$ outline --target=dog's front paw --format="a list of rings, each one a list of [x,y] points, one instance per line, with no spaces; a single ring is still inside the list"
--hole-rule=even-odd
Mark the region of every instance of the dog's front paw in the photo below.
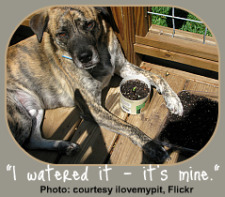
[[[73,153],[79,151],[80,149],[80,145],[78,145],[78,144],[66,141],[61,141],[58,146],[58,149],[60,153],[68,155],[72,155]]]
[[[161,164],[165,162],[169,157],[169,155],[167,151],[157,142],[153,140],[152,140],[148,142],[142,147],[143,150],[145,155],[152,161],[154,161],[154,163]]]
[[[175,94],[165,97],[165,99],[167,108],[169,109],[172,114],[175,114],[181,116],[183,115],[183,106],[181,102],[179,96],[178,98],[177,94],[173,93]]]

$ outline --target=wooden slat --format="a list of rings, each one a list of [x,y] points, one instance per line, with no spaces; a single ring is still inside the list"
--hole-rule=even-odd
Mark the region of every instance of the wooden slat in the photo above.
[[[129,61],[133,63],[135,62],[135,56],[133,46],[134,40],[134,36],[133,15],[132,8],[123,6],[125,7],[110,7],[116,24],[119,30],[119,33],[116,33],[122,47],[124,54]]]
[[[80,112],[76,107],[74,108],[60,108],[52,110],[47,110],[45,113],[45,117],[43,123],[43,129],[42,127],[43,132],[43,136],[48,139],[58,139],[69,140],[70,138],[74,133],[75,128],[80,124],[81,120],[80,115],[79,116]]]
[[[144,62],[142,62],[141,67],[146,70],[150,70],[149,71],[153,69],[161,70],[162,72],[164,71],[163,77],[169,74],[169,75],[172,74],[181,76],[185,76],[186,78],[195,82],[206,83],[210,84],[217,87],[219,86],[219,81],[215,79],[210,78],[195,74],[187,72],[180,70],[167,67],[165,67],[158,65],[150,63]]]
[[[26,19],[20,24],[24,26],[29,26],[30,19]]]
[[[30,26],[30,19],[37,13],[34,13],[32,14],[24,20],[21,24],[21,25],[26,26]]]
[[[195,33],[179,30],[178,31],[176,28],[174,37],[190,41],[196,42],[203,43],[203,35]],[[173,28],[172,30],[172,28],[156,25],[151,25],[149,32],[154,34],[163,35],[168,37],[172,37]],[[211,45],[216,46],[216,39],[214,37],[206,36],[206,38],[205,43]]]
[[[136,53],[138,53],[164,59],[181,63],[193,66],[200,68],[209,70],[213,71],[218,72],[219,66],[217,62],[195,57],[188,55],[175,52],[173,52],[144,45],[138,44],[134,44],[134,48]]]
[[[218,48],[215,46],[208,45],[195,42],[192,42],[185,40],[177,38],[167,37],[162,35],[158,35],[149,33],[144,37],[140,36],[136,36],[136,42],[137,44],[141,44],[153,47],[170,51],[189,55],[206,59],[214,61],[218,61]]]
[[[118,135],[93,123],[86,121],[84,121],[79,127],[71,141],[77,143],[81,145],[81,151],[77,153],[73,156],[62,156],[58,163],[70,163],[95,164],[104,163],[114,145],[115,141]],[[119,97],[118,76],[116,81],[117,85],[113,84],[108,93],[106,99],[106,108],[114,114],[122,119],[126,119],[127,114],[121,110],[119,103]]]
[[[150,25],[150,17],[147,17],[147,7],[134,7],[132,8],[131,6],[131,9],[133,9],[134,16],[133,19],[134,20],[133,23],[135,30],[135,35],[142,36],[146,36],[147,33]]]
[[[219,86],[215,86],[211,84],[201,83],[197,83],[193,81],[191,81],[189,80],[186,84],[184,90],[186,90],[193,94],[200,95],[198,96],[203,96],[209,98],[213,100],[219,101]]]
[[[125,56],[130,62],[136,64],[134,65],[138,65],[141,63],[141,59],[139,54],[135,54],[134,51],[134,47],[133,45],[135,41],[135,35],[145,36],[147,33],[149,28],[149,24],[148,17],[145,16],[147,7],[128,7],[122,6],[124,7],[110,7],[116,24],[120,32],[116,34],[121,45]]]
[[[173,151],[170,155],[170,156],[169,160],[165,161],[164,165],[165,164],[169,165],[167,164],[173,164],[178,162],[179,156],[179,151]],[[184,161],[186,158],[185,156]]]
[[[132,46],[135,42],[135,37],[136,35],[141,36],[146,36],[146,33],[147,35],[151,23],[151,19],[150,16],[147,16],[147,10],[150,8],[146,7],[130,7],[130,9],[133,9],[133,17],[131,18],[133,27],[130,28],[134,29],[134,34],[132,42]],[[133,46],[133,51],[130,52],[134,54],[134,62],[131,62],[134,64],[139,66],[141,64],[142,60],[142,55],[138,54],[134,52],[134,48]],[[128,33],[130,30],[129,28]]]

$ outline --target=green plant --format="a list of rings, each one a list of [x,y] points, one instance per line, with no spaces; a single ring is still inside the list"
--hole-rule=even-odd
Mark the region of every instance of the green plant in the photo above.
[[[192,22],[178,19],[175,19],[175,28],[178,29],[185,31],[201,34],[204,34],[205,32],[205,25],[201,23]],[[160,16],[152,14],[151,16],[152,24],[161,25],[159,26],[173,27],[172,23],[172,19],[168,17],[164,16]],[[175,16],[177,16],[183,18],[200,21],[197,17],[192,14],[180,9],[175,8]],[[172,8],[170,7],[151,7],[151,11],[153,12],[162,14],[167,15],[172,15]],[[208,29],[206,35],[211,36],[213,35],[211,33]]]

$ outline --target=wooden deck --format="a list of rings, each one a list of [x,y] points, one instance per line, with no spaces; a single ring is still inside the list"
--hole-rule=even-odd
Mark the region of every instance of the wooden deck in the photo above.
[[[143,157],[142,150],[138,147],[132,144],[130,140],[124,137],[111,132],[93,123],[81,120],[78,113],[79,112],[77,108],[69,108],[71,109],[61,108],[63,109],[50,110],[46,112],[45,119],[43,125],[43,134],[45,138],[56,139],[63,139],[75,142],[81,145],[81,151],[78,152],[71,156],[61,155],[54,151],[43,151],[37,150],[29,151],[30,154],[39,159],[46,162],[58,164],[106,164],[104,163],[122,165],[138,165],[144,163],[148,163],[147,159]],[[114,77],[111,83],[111,87],[106,94],[105,105],[107,109],[124,120],[136,126],[152,138],[156,137],[160,132],[161,127],[164,122],[168,112],[163,97],[154,90],[150,101],[143,112],[138,115],[128,115],[120,109],[119,102],[119,87],[120,77]],[[174,90],[177,93],[183,90],[190,90],[208,92],[210,92],[214,94],[206,94],[218,100],[219,90],[219,82],[216,80],[173,69],[163,67],[143,62],[141,67],[163,76]],[[175,163],[184,159],[180,157],[178,152],[173,152],[171,155],[171,159],[166,163]]]

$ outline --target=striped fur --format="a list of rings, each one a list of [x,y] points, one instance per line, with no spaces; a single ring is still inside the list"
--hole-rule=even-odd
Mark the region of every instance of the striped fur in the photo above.
[[[9,47],[7,55],[7,115],[9,126],[13,135],[19,144],[23,146],[24,144],[31,149],[44,149],[57,150],[69,154],[78,149],[79,145],[70,142],[49,140],[43,139],[41,133],[41,126],[44,114],[44,110],[62,107],[71,107],[78,105],[83,113],[100,125],[112,131],[128,137],[136,144],[153,160],[157,163],[162,162],[169,156],[165,149],[137,128],[125,122],[112,114],[101,106],[101,92],[103,88],[107,86],[113,74],[115,73],[123,77],[133,74],[145,75],[149,80],[164,97],[168,107],[173,113],[182,115],[183,109],[180,100],[163,78],[134,66],[126,60],[123,54],[119,43],[108,21],[109,14],[106,8],[80,7],[74,7],[58,6],[46,9],[34,16],[31,20],[31,27],[36,35],[24,40],[13,46]],[[70,56],[72,60],[67,59],[62,57],[62,55]]]

